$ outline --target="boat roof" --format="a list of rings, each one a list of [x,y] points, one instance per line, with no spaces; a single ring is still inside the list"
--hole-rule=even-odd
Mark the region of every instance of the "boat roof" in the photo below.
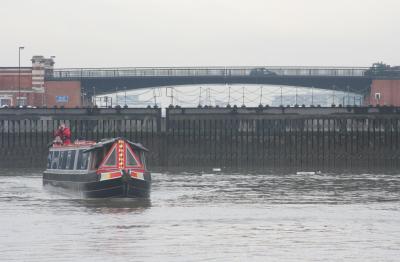
[[[92,151],[98,149],[99,149],[110,144],[112,144],[119,140],[123,140],[130,145],[133,149],[137,150],[144,151],[148,152],[149,150],[139,143],[135,143],[128,140],[124,138],[118,137],[116,138],[108,139],[104,139],[92,146],[88,149],[84,151],[87,152]]]
[[[96,144],[96,142],[95,141],[81,140],[76,140],[72,143],[67,145],[63,145],[53,144],[52,145],[50,149],[63,149],[80,148],[87,148],[92,146]]]
[[[103,139],[99,142],[83,140],[78,140],[74,141],[74,143],[67,145],[53,145],[52,149],[56,149],[77,148],[85,148],[87,149],[83,152],[88,152],[102,148],[107,145],[112,144],[119,140],[123,140],[127,143],[135,150],[148,152],[149,150],[140,143],[135,143],[124,138],[118,137],[117,138],[107,139]]]

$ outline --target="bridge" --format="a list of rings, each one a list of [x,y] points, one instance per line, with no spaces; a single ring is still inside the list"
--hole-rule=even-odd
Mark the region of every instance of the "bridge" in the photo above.
[[[102,94],[111,93],[118,89],[126,88],[128,90],[152,87],[184,85],[209,84],[263,84],[293,86],[312,87],[323,89],[342,91],[350,91],[358,94],[365,95],[369,94],[371,83],[373,78],[366,73],[369,67],[283,67],[260,66],[256,67],[145,67],[123,68],[73,68],[57,69],[47,72],[46,76],[46,80],[56,80],[60,81],[71,80],[76,80],[80,81],[84,92],[90,96],[93,94],[94,86],[97,94]]]

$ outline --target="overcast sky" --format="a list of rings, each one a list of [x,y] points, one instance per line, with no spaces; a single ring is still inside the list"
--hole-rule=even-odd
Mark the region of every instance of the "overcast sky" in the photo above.
[[[18,45],[27,47],[22,53],[22,65],[29,65],[32,55],[56,56],[56,67],[89,67],[144,66],[272,65],[368,66],[374,62],[381,61],[394,65],[400,65],[400,0],[395,0],[67,0],[0,0],[0,66],[18,66]]]

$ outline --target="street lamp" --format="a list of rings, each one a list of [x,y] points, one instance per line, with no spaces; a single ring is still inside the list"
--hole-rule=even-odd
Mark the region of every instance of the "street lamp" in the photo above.
[[[51,74],[52,77],[53,73],[53,68],[55,63],[54,60],[56,57],[57,56],[52,55],[51,57],[50,55],[51,64],[50,65],[50,69],[52,69],[48,72]]]
[[[57,56],[52,55],[51,57],[50,55],[51,64],[50,65],[50,69],[51,69],[49,73],[51,73],[52,76],[53,72],[53,68],[55,63],[54,60],[56,57]]]
[[[22,50],[25,48],[22,46],[19,47],[19,51],[18,53],[19,55],[18,60],[19,58],[18,71],[18,96],[20,100],[21,98],[21,92],[20,79],[20,75],[21,67],[20,62],[21,50]],[[17,99],[17,105],[18,103],[18,97]]]
[[[94,107],[96,107],[97,106],[96,101],[96,87],[95,86],[91,87],[93,88],[93,93]]]

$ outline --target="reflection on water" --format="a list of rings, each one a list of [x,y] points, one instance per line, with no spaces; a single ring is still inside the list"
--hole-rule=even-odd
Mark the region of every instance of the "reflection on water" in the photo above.
[[[153,185],[150,199],[85,199],[72,195],[60,194],[53,191],[43,190],[40,171],[22,170],[0,170],[0,253],[3,261],[99,261],[108,258],[112,261],[196,261],[203,260],[264,261],[268,260],[281,261],[376,261],[389,260],[396,261],[400,253],[400,178],[399,174],[378,174],[324,173],[313,175],[298,175],[294,173],[279,173],[270,169],[263,174],[225,173],[161,173],[153,175]]]
[[[146,198],[140,199],[132,199],[116,198],[111,199],[80,199],[75,201],[76,205],[80,205],[86,208],[88,212],[102,213],[106,214],[129,213],[133,212],[140,213],[151,207],[151,200]]]

